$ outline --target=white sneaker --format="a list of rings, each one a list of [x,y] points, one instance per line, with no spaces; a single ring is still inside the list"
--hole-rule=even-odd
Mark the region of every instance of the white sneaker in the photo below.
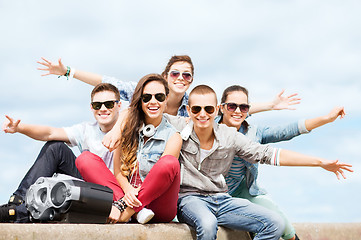
[[[145,208],[144,208],[140,211],[139,211],[136,217],[136,218],[138,222],[139,223],[144,224],[150,221],[153,217],[155,215],[153,211],[149,209]]]

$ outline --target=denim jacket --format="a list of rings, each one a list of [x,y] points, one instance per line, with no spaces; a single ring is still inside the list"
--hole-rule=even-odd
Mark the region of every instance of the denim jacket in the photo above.
[[[263,144],[273,143],[283,141],[289,140],[298,135],[309,132],[305,126],[305,120],[299,120],[299,121],[284,126],[270,127],[259,127],[255,125],[249,125],[247,132],[242,125],[238,132],[242,133],[247,136],[250,140]],[[258,171],[258,163],[254,164],[248,162],[236,156],[233,161],[231,167],[226,176],[226,180],[228,187],[230,195],[238,188],[243,179],[246,179],[246,183],[249,190],[250,195],[255,196],[259,195],[266,194],[265,190],[259,187],[257,183]]]
[[[163,153],[165,149],[168,140],[175,132],[176,134],[176,130],[163,116],[161,123],[156,129],[156,133],[145,142],[144,141],[144,136],[142,131],[140,131],[139,136],[139,143],[137,151],[137,160],[139,164],[139,171],[142,182],[143,181],[153,166],[159,159]]]
[[[250,162],[254,163],[258,162],[267,164],[278,165],[279,149],[253,142],[234,128],[225,126],[227,125],[214,123],[214,127],[215,141],[211,150],[204,160],[200,163],[200,145],[198,137],[194,131],[192,121],[188,125],[184,118],[166,115],[172,125],[176,127],[181,133],[183,140],[182,148],[180,153],[181,173],[181,179],[180,196],[191,194],[213,194],[227,191],[228,190],[224,176],[228,171],[235,156],[245,159]]]
[[[120,93],[121,100],[127,101],[130,102],[136,86],[138,82],[126,81],[122,81],[113,77],[103,76],[102,81],[104,83],[109,83],[117,87]],[[189,94],[185,93],[182,99],[181,105],[178,109],[178,111],[177,115],[181,116],[188,117],[188,113],[186,109],[186,107],[188,103],[188,95]]]

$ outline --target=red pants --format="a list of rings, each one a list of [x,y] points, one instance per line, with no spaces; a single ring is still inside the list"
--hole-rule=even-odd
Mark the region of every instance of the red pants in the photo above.
[[[155,214],[151,222],[169,222],[176,216],[178,195],[180,186],[180,165],[178,159],[171,155],[167,155],[160,158],[147,175],[142,184],[138,194],[138,198],[142,205],[141,207],[134,208],[135,212],[139,212],[144,207],[152,210]],[[121,199],[124,195],[124,193],[113,173],[109,170],[102,159],[98,156],[85,150],[76,160],[76,165],[80,173],[85,181],[107,186],[113,190],[113,200],[115,201]]]

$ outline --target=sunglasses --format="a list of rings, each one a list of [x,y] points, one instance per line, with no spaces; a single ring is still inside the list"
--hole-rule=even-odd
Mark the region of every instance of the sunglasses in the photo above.
[[[215,107],[213,106],[203,106],[205,107],[199,106],[192,106],[191,108],[191,112],[194,114],[198,114],[202,109],[203,107],[205,111],[209,114],[210,114],[214,113],[215,109]]]
[[[117,100],[111,100],[113,101],[97,102],[92,102],[91,105],[94,110],[98,110],[102,107],[103,103],[104,105],[107,109],[112,109],[114,106],[114,104],[120,102]]]
[[[152,98],[153,95],[157,101],[162,102],[165,100],[166,96],[164,93],[157,93],[155,94],[143,94],[141,97],[143,102],[145,103],[149,102]]]
[[[227,106],[227,110],[231,112],[237,111],[235,110],[238,108],[239,108],[241,112],[245,113],[249,112],[250,105],[246,104],[242,104],[230,103],[224,103],[221,105],[225,105]]]
[[[192,82],[193,78],[192,80],[192,74],[188,72],[182,72],[182,77],[185,81],[190,82]],[[181,73],[179,72],[181,71],[173,70],[169,72],[169,75],[173,78],[178,78],[180,75]]]

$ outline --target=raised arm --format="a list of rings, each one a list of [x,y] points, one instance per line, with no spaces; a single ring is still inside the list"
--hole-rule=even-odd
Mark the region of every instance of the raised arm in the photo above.
[[[45,141],[50,141],[54,140],[68,142],[69,144],[69,139],[64,129],[41,125],[33,125],[20,123],[20,120],[16,120],[6,115],[4,116],[7,118],[4,122],[2,126],[2,130],[6,133],[17,133],[17,132],[25,135],[36,140]]]
[[[335,121],[340,115],[340,119],[344,118],[345,114],[344,107],[336,107],[332,109],[329,114],[315,118],[311,119],[307,119],[305,122],[306,129],[309,131],[326,124]]]
[[[253,163],[258,162],[265,164],[280,166],[306,166],[313,167],[318,166],[323,168],[328,171],[334,172],[339,180],[341,174],[343,178],[346,178],[343,171],[345,170],[350,172],[354,171],[351,169],[352,165],[340,162],[337,160],[332,161],[317,157],[309,156],[299,153],[284,149],[273,148],[269,145],[264,144],[260,144],[252,141],[237,131],[235,144],[237,151],[236,155],[245,160]]]
[[[41,76],[45,76],[53,74],[53,75],[57,75],[61,76],[65,75],[67,71],[67,67],[62,63],[61,58],[58,59],[58,63],[51,62],[51,61],[43,57],[42,56],[42,61],[37,61],[37,64],[38,63],[44,66],[45,67],[39,67],[38,70],[46,71],[46,73],[41,75]],[[102,76],[98,74],[94,73],[87,72],[79,70],[72,69],[70,70],[74,73],[73,77],[85,83],[95,86],[100,83],[102,82]]]
[[[285,90],[282,90],[273,100],[269,102],[257,103],[250,103],[251,107],[249,113],[250,114],[273,110],[283,110],[285,109],[294,110],[296,109],[290,106],[294,105],[299,104],[301,99],[297,97],[297,93],[292,94],[288,96],[283,96]]]
[[[340,162],[337,160],[330,161],[322,158],[309,156],[299,153],[288,150],[283,149],[281,150],[280,151],[279,158],[279,162],[280,166],[307,166],[314,167],[316,166],[321,167],[326,170],[335,173],[335,174],[339,180],[340,178],[340,174],[345,180],[344,170],[351,172],[353,172],[352,168],[351,170],[352,165]]]
[[[59,57],[58,63],[54,63],[43,57],[42,56],[42,61],[37,62],[45,67],[39,67],[38,70],[46,71],[46,73],[41,76],[54,75],[65,76],[69,69],[68,77],[73,77],[81,81],[91,85],[95,86],[100,83],[104,82],[105,83],[109,83],[117,87],[120,93],[120,99],[126,101],[130,101],[135,88],[138,82],[128,81],[123,81],[113,77],[104,76],[94,73],[87,72],[79,70],[73,69],[75,68],[67,67],[62,63]]]
[[[261,133],[262,139],[263,144],[271,143],[288,140],[301,134],[307,133],[312,130],[319,127],[335,121],[339,116],[341,120],[345,116],[344,107],[336,107],[331,110],[329,114],[321,116],[314,118],[303,120],[299,120],[297,124],[297,122],[285,125],[278,126],[272,127],[266,127],[260,128],[257,130]]]

